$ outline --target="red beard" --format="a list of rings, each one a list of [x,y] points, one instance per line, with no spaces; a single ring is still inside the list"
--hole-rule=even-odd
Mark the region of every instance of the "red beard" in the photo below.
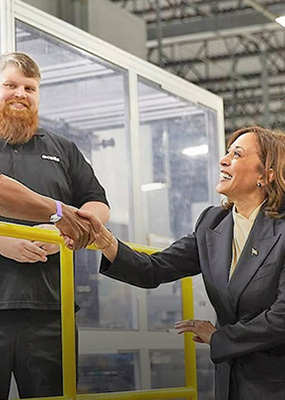
[[[30,110],[30,107],[26,100],[19,100],[11,99],[13,100],[3,101],[0,105],[0,138],[6,141],[11,144],[23,144],[29,141],[33,136],[38,128],[38,115],[37,110],[33,111]],[[20,103],[26,106],[22,109],[16,109],[10,106],[14,103]]]

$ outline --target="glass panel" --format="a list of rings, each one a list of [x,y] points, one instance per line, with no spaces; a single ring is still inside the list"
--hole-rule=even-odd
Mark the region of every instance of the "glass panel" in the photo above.
[[[122,240],[128,240],[131,228],[130,215],[129,186],[131,178],[129,161],[128,112],[127,73],[111,64],[56,38],[19,21],[16,22],[17,50],[30,54],[40,65],[42,73],[40,96],[40,125],[50,131],[62,135],[75,142],[94,168],[96,175],[105,188],[112,210],[109,226]],[[98,275],[98,266],[99,254],[85,250],[76,253],[76,298],[81,309],[78,313],[77,320],[80,327],[91,327],[129,329],[133,328],[132,315],[134,311],[130,302],[131,288]],[[109,299],[116,307],[107,306],[106,295],[110,295]]]
[[[138,86],[139,98],[140,132],[141,148],[143,152],[142,157],[145,161],[141,179],[141,188],[144,200],[146,218],[146,243],[155,246],[166,247],[176,239],[182,236],[192,232],[196,219],[203,208],[209,204],[217,203],[219,198],[215,191],[214,186],[218,179],[218,151],[215,135],[217,131],[217,122],[215,112],[168,93],[153,85],[140,80]],[[173,326],[176,320],[181,318],[180,286],[174,283],[174,287],[164,285],[155,291],[148,290],[149,330],[166,330]],[[204,302],[204,292],[201,285],[201,295]],[[199,302],[200,289],[195,294]],[[165,306],[166,302],[170,305],[167,311]]]
[[[77,257],[76,264],[76,300],[80,307],[80,311],[76,314],[79,327],[92,327],[116,330],[130,330],[137,329],[137,312],[136,303],[133,297],[134,292],[132,288],[125,284],[105,277],[98,273],[98,265],[101,257],[99,252],[90,250],[80,250],[81,257]]]
[[[184,352],[181,350],[164,350],[160,351],[150,351],[151,369],[151,380],[153,389],[172,387],[185,387],[185,381]],[[214,395],[213,391],[214,381],[214,377],[212,365],[207,352],[205,348],[200,347],[197,352],[197,374],[198,394],[198,398],[204,400],[212,400]]]
[[[151,244],[166,244],[192,231],[196,219],[202,209],[207,205],[219,202],[219,196],[215,194],[214,185],[218,180],[218,171],[216,167],[218,160],[218,147],[214,135],[217,131],[216,112],[190,102],[164,91],[160,88],[140,80],[138,87],[139,97],[140,132],[142,155],[144,162],[141,179],[141,188],[144,198],[147,217],[146,240]]]
[[[184,353],[183,350],[161,350],[159,351],[150,351],[151,373],[151,384],[153,389],[173,387],[185,387]]]
[[[88,393],[100,393],[107,392],[128,391],[135,390],[135,369],[134,365],[135,361],[135,353],[120,353],[118,354],[80,355],[80,362],[79,373],[78,392],[79,394]]]
[[[196,351],[196,358],[197,376],[198,394],[198,398],[204,400],[214,400],[214,370],[213,365],[210,359],[209,354],[208,346],[202,345],[198,345]]]
[[[169,329],[174,329],[174,322],[182,319],[181,286],[181,281],[175,281],[177,282],[164,284],[158,288],[154,290],[148,290],[147,300],[148,312],[148,318],[149,330],[156,331],[165,331]]]

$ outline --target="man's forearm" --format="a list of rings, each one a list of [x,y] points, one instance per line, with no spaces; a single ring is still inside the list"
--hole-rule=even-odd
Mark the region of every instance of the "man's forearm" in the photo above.
[[[18,182],[12,179],[0,174],[0,215],[17,219],[27,220],[41,222],[45,222],[49,221],[51,215],[56,212],[56,201],[50,198],[37,194]],[[73,240],[72,248],[75,250],[81,249],[94,241],[90,223],[89,221],[79,216],[76,212],[76,208],[62,204],[62,219],[56,224],[62,235]]]
[[[49,217],[56,212],[56,204],[54,200],[36,193],[26,187],[20,183],[2,174],[0,176],[0,215],[17,219],[28,220],[32,221],[45,222],[49,221]]]

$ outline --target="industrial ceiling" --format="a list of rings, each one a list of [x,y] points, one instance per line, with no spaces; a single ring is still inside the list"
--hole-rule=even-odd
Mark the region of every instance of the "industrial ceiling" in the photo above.
[[[225,109],[225,129],[227,133],[246,125],[256,124],[285,129],[285,29],[275,22],[275,18],[285,14],[285,1],[260,0],[125,0],[110,0],[145,20],[147,27],[147,36],[148,60],[175,74],[180,76],[223,97]]]

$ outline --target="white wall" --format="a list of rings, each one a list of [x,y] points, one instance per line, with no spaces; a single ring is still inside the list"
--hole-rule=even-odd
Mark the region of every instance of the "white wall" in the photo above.
[[[89,32],[95,36],[115,45],[118,47],[144,59],[146,58],[146,27],[144,21],[140,18],[133,15],[123,9],[118,5],[105,0],[88,0],[88,7],[89,11],[88,16],[88,20]]]
[[[42,10],[52,15],[57,16],[58,9],[57,5],[58,1],[56,0],[22,0],[25,2],[34,7]]]
[[[140,18],[123,9],[120,5],[112,3],[107,0],[88,0],[87,8],[80,5],[80,0],[74,8],[74,3],[70,0],[70,8],[68,8],[68,0],[60,6],[60,0],[22,0],[27,3],[52,15],[67,21],[73,20],[75,25],[77,21],[86,20],[87,28],[88,32],[97,37],[141,58],[146,59],[146,43],[147,35],[145,22]],[[83,12],[84,16],[80,15],[79,7],[82,15]],[[87,15],[85,11],[88,10]],[[68,15],[63,14],[68,13]]]

